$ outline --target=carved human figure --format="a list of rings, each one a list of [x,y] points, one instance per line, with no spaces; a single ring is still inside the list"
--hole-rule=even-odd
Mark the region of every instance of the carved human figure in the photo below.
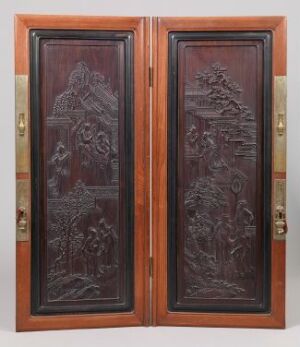
[[[254,216],[253,214],[247,206],[247,201],[245,200],[240,200],[239,202],[238,200],[236,211],[236,222],[239,228],[244,228],[244,226],[249,226],[253,225],[254,220]]]
[[[190,148],[190,150],[192,153],[193,154],[197,154],[199,150],[199,143],[198,145],[199,138],[199,134],[195,125],[193,124],[187,132],[186,137],[188,143]]]
[[[92,152],[93,138],[94,132],[90,122],[86,121],[83,125],[79,130],[78,135],[78,143],[79,141],[78,147],[80,151],[82,160],[81,163],[83,166],[87,166],[89,162],[90,158],[91,150]]]
[[[107,228],[107,231],[105,235],[104,236],[104,241],[105,247],[106,253],[105,251],[106,259],[106,264],[110,266],[111,265],[114,263],[115,252],[115,248],[114,231],[112,226],[111,226]]]
[[[85,241],[82,247],[82,252],[85,258],[86,262],[86,274],[88,275],[97,276],[98,270],[98,268],[97,259],[100,247],[100,238],[98,237],[96,228],[92,227],[89,227],[87,231],[87,236]]]
[[[216,172],[220,172],[226,170],[230,169],[229,168],[228,164],[224,157],[217,151],[213,151],[209,157],[209,164],[208,166],[211,171]]]
[[[252,255],[251,256],[252,248],[251,236],[247,234],[246,229],[247,226],[252,226],[254,222],[254,215],[247,206],[247,200],[241,200],[237,202],[236,214],[237,236],[235,241],[235,245],[231,252],[234,257],[236,261],[237,266],[237,270],[240,276],[244,276],[246,272],[251,271]]]
[[[212,132],[208,131],[204,131],[200,142],[201,150],[200,156],[206,158],[206,154],[217,148],[215,137],[215,134]]]
[[[235,243],[235,247],[232,249],[231,253],[235,260],[237,274],[241,277],[244,277],[247,272],[249,273],[253,270],[252,267],[252,256],[251,254],[252,250],[250,237],[242,233]]]
[[[189,212],[187,224],[187,229],[185,245],[185,254],[190,257],[194,258],[199,252],[200,250],[197,238],[198,234],[197,229],[197,212],[194,210],[190,211]]]
[[[61,191],[62,181],[62,177],[68,175],[68,171],[66,167],[67,161],[67,160],[70,156],[70,152],[66,151],[65,147],[61,141],[57,143],[57,145],[56,150],[49,162],[50,166],[54,166],[54,173],[52,177],[48,180],[48,186],[50,191],[53,196],[58,196]]]
[[[110,152],[110,143],[108,137],[106,133],[102,131],[99,131],[96,136],[96,149],[98,152],[98,153],[102,155],[106,158],[109,156]]]
[[[230,235],[232,234],[232,226],[228,216],[223,215],[218,221],[215,227],[215,234],[216,254],[216,258],[218,273],[220,277],[224,276],[225,272],[225,267],[228,263],[230,259],[231,243]]]
[[[115,249],[114,231],[112,226],[108,226],[105,221],[103,217],[99,222],[98,225],[98,229],[100,233],[100,237],[103,250],[102,255],[102,264],[105,266],[110,266],[114,263]]]

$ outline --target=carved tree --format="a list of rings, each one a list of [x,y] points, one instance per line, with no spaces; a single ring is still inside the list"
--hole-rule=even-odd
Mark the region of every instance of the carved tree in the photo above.
[[[55,215],[56,223],[54,227],[56,230],[56,235],[58,235],[61,241],[62,247],[62,252],[64,252],[66,256],[66,260],[67,264],[66,270],[68,274],[72,273],[72,243],[76,233],[76,227],[82,217],[88,213],[90,209],[95,207],[95,198],[89,193],[84,184],[80,181],[78,181],[72,191],[69,192],[60,199],[59,204],[61,208],[56,210]]]
[[[216,208],[224,206],[227,204],[226,200],[226,196],[222,189],[217,186],[212,178],[208,177],[201,177],[192,182],[191,186],[191,190],[186,193],[185,198],[185,208],[193,208],[202,207],[207,209],[212,208]]]
[[[240,101],[238,99],[242,91],[242,90],[238,83],[232,80],[230,76],[226,73],[228,68],[222,67],[218,62],[212,65],[211,71],[206,71],[197,73],[195,78],[196,78],[199,88],[205,92],[211,103],[211,104],[219,113],[224,114],[228,112],[232,114],[236,114],[248,120],[252,120],[253,116],[252,112]]]

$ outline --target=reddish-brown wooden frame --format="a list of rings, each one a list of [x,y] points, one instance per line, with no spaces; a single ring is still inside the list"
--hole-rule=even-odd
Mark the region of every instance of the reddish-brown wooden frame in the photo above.
[[[286,17],[235,17],[217,18],[213,17],[201,18],[153,18],[152,26],[153,54],[152,58],[153,62],[153,120],[152,141],[153,145],[152,156],[152,188],[153,244],[153,282],[152,313],[154,325],[199,326],[281,328],[285,328],[285,254],[286,246],[285,242],[272,239],[271,254],[272,259],[271,272],[271,313],[238,314],[222,313],[203,313],[169,312],[167,305],[167,94],[168,72],[168,33],[172,31],[252,31],[271,30],[273,34],[273,76],[286,76]],[[276,178],[284,179],[286,174],[274,172],[274,162],[272,168],[272,184]],[[273,116],[273,129],[274,127],[274,114]],[[272,205],[274,197],[272,192]]]
[[[149,193],[149,138],[148,134],[149,122],[149,99],[148,76],[149,48],[149,19],[142,17],[97,17],[63,16],[15,15],[15,75],[29,75],[29,30],[33,28],[40,29],[65,29],[88,30],[117,30],[132,31],[134,35],[134,124],[135,134],[134,157],[135,164],[134,173],[135,190],[134,195],[135,202],[134,223],[136,227],[134,237],[134,312],[123,313],[81,314],[46,316],[31,316],[31,303],[31,241],[17,242],[16,257],[16,266],[17,286],[16,327],[17,331],[80,328],[88,328],[126,326],[147,325],[149,314],[149,274],[148,270],[149,262],[149,215],[148,211]],[[16,172],[16,178],[31,181],[30,172]],[[28,225],[30,225],[30,211],[28,211]],[[26,151],[30,152],[30,143]]]

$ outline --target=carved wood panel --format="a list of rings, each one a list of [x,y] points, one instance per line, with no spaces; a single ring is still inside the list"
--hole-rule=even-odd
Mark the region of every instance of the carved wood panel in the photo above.
[[[130,33],[65,32],[55,33],[38,31],[32,34],[32,61],[35,77],[32,93],[37,97],[33,114],[33,138],[34,155],[33,170],[36,180],[36,186],[33,192],[35,212],[34,238],[35,242],[33,290],[35,300],[32,311],[46,313],[90,311],[118,311],[131,309],[132,291],[132,214],[129,209],[132,202],[132,146],[127,140],[132,140],[131,111],[131,54]]]
[[[264,90],[264,85],[268,80],[268,68],[264,68],[266,47],[266,41],[259,39],[238,40],[198,41],[181,40],[174,45],[170,60],[170,74],[178,69],[177,81],[169,79],[170,93],[178,93],[178,97],[170,97],[169,116],[170,131],[169,162],[169,235],[170,239],[169,278],[170,307],[174,309],[197,310],[237,311],[266,310],[268,303],[268,262],[267,257],[269,246],[266,240],[269,231],[266,222],[269,216],[266,212],[264,202],[269,196],[270,181],[264,181],[269,155],[265,156],[266,148],[270,145],[264,136],[269,120],[265,107],[268,103]]]

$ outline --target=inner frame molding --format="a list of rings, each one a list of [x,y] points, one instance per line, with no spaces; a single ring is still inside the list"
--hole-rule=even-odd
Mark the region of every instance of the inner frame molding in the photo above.
[[[190,32],[186,33],[182,32],[171,32],[169,35],[169,59],[168,98],[169,102],[168,107],[168,241],[168,307],[170,311],[207,312],[269,312],[270,308],[270,273],[271,255],[270,250],[271,228],[271,193],[272,181],[271,170],[272,148],[272,136],[271,132],[272,124],[272,102],[271,98],[272,80],[272,32],[266,32]],[[181,192],[177,190],[178,182],[183,185],[183,177],[177,175],[183,175],[183,167],[185,160],[177,155],[183,156],[182,151],[188,151],[190,158],[194,158],[197,154],[183,149],[188,147],[185,138],[187,129],[183,124],[187,122],[186,117],[191,111],[188,112],[183,104],[183,88],[193,88],[186,85],[192,83],[186,80],[182,81],[182,78],[189,78],[185,76],[181,77],[181,83],[185,85],[178,85],[179,73],[179,69],[186,69],[182,67],[179,68],[178,64],[179,54],[179,45],[187,42],[184,49],[200,46],[193,46],[193,42],[198,44],[204,49],[210,50],[209,41],[219,41],[213,46],[216,50],[228,41],[228,47],[232,47],[232,50],[242,48],[248,45],[254,45],[259,42],[263,44],[262,51],[262,100],[263,109],[253,116],[248,108],[240,102],[239,108],[245,112],[244,118],[249,122],[242,126],[249,127],[252,119],[256,119],[256,124],[260,124],[261,129],[256,129],[259,125],[253,125],[254,136],[251,141],[258,141],[257,158],[257,165],[263,168],[257,167],[256,172],[257,180],[262,179],[262,186],[258,183],[258,187],[255,194],[258,208],[252,213],[246,205],[243,208],[249,215],[250,220],[247,229],[252,236],[244,236],[245,240],[249,243],[246,247],[250,246],[250,242],[253,248],[249,249],[248,255],[244,257],[252,259],[247,259],[248,269],[240,268],[235,271],[243,271],[243,276],[249,277],[249,279],[239,279],[233,274],[229,276],[234,276],[235,280],[231,283],[222,278],[230,275],[225,275],[223,267],[226,259],[217,260],[226,255],[217,253],[217,248],[214,252],[212,248],[217,247],[217,237],[221,232],[226,233],[228,232],[233,235],[232,250],[235,243],[236,247],[235,257],[241,257],[243,254],[238,254],[243,248],[238,249],[237,245],[242,243],[242,241],[238,242],[238,233],[239,227],[235,226],[235,232],[232,228],[235,223],[231,218],[238,218],[233,215],[227,216],[227,222],[220,216],[214,216],[221,219],[217,225],[213,224],[209,225],[204,223],[210,223],[210,218],[206,213],[215,214],[215,208],[225,209],[220,206],[216,207],[212,201],[211,209],[206,207],[209,205],[209,197],[205,200],[201,206],[202,214],[205,213],[205,219],[198,210],[195,216],[190,216],[190,220],[201,224],[205,230],[213,235],[215,235],[211,241],[208,241],[207,248],[211,249],[205,252],[200,250],[200,253],[207,258],[206,264],[204,258],[198,266],[203,267],[211,274],[206,278],[204,274],[200,275],[201,269],[197,272],[193,272],[190,267],[196,267],[196,263],[193,262],[194,256],[192,254],[192,249],[189,248],[187,239],[188,235],[184,228],[186,217],[184,217],[189,209],[189,213],[195,213],[198,209],[183,207],[187,205],[187,193],[190,197],[189,202],[194,201],[191,196],[193,191],[189,192],[184,188],[185,193]],[[241,203],[241,198],[237,199],[248,179],[242,172],[236,168],[232,167],[224,162],[223,168],[215,165],[215,169],[211,168],[212,177],[211,181],[199,182],[205,178],[199,178],[198,181],[193,183],[205,195],[203,190],[211,188],[218,197],[220,203],[223,197],[225,206],[227,200],[230,196],[223,195],[225,191],[214,186],[214,181],[218,179],[218,171],[222,171],[223,175],[232,176],[235,181],[239,184],[241,189],[236,190],[237,187],[232,188],[235,193],[237,203]],[[210,116],[205,114],[212,112],[213,106],[205,106],[200,105],[202,108],[208,123],[213,122],[217,123],[218,121],[224,123],[223,127],[228,128],[230,133],[230,127],[236,127],[234,124],[230,125],[234,118],[231,111],[237,106],[232,107],[232,110],[217,111]],[[228,68],[222,64],[222,56],[216,56],[217,61],[216,66],[207,66],[203,73],[203,78],[222,78],[233,86],[236,81],[229,76]],[[216,149],[206,147],[202,150],[207,152],[205,157],[212,155],[210,152],[214,153],[214,162],[227,160],[218,154]],[[248,283],[248,286],[256,285],[256,289],[252,289],[249,299],[242,293],[248,290],[236,284],[233,285],[234,282],[241,283]],[[211,284],[208,288],[198,288],[196,277],[202,277],[201,283],[206,281]],[[212,294],[202,294],[202,299],[192,294],[193,288],[197,288],[193,290],[199,293],[208,292],[215,293],[216,297]],[[250,149],[247,155],[240,153],[239,157],[249,158],[253,163],[254,157],[250,157]],[[255,224],[254,215],[258,214],[257,219],[260,224],[256,227],[250,226]],[[211,134],[211,138],[206,140],[212,145],[210,146],[215,148],[213,137]],[[190,130],[190,135],[195,139],[196,133],[198,134],[196,127],[194,131]],[[262,206],[260,208],[260,190],[263,190]],[[233,263],[239,261],[232,256],[230,258]],[[188,180],[189,173],[185,172],[184,177]],[[208,137],[211,132],[209,127],[206,132]],[[256,103],[259,103],[260,96],[256,96]],[[257,248],[261,254],[258,258],[256,252]],[[180,202],[179,197],[183,198],[183,193],[186,198]],[[252,68],[249,66],[242,66],[243,69]],[[235,86],[241,89],[248,86]],[[219,103],[213,107],[221,107]],[[216,137],[220,135],[216,129]],[[180,100],[179,99],[179,90],[181,91]],[[217,129],[221,128],[217,125],[214,125]],[[203,99],[203,104],[208,102]],[[246,263],[245,259],[240,260],[239,262],[243,261]],[[204,46],[201,46],[201,42],[204,42]],[[206,186],[201,188],[202,183]],[[234,141],[234,134],[231,141]],[[198,71],[198,76],[202,73]],[[196,93],[191,91],[191,95]],[[257,119],[262,116],[262,120]],[[195,243],[192,248],[196,248]],[[222,116],[225,120],[221,121]],[[263,149],[259,151],[260,146]],[[255,233],[261,233],[261,236]],[[199,218],[201,219],[202,223],[200,223]],[[185,284],[186,280],[189,285]],[[244,129],[246,133],[250,128],[248,130]],[[210,239],[210,235],[206,236]],[[217,285],[216,289],[213,285]],[[187,293],[191,293],[190,297]],[[218,261],[221,262],[218,266]],[[254,285],[253,281],[257,282]],[[251,238],[254,238],[251,242]]]
[[[59,313],[131,311],[133,307],[133,240],[134,222],[132,206],[134,205],[134,165],[133,150],[134,146],[133,123],[133,73],[133,33],[129,32],[31,30],[31,84],[32,149],[32,209],[33,213],[32,224],[32,314],[55,314]],[[56,95],[52,92],[51,76],[47,75],[52,68],[48,53],[58,57],[63,54],[62,49],[69,50],[70,54],[90,60],[96,70],[99,65],[105,70],[108,63],[93,61],[110,54],[111,58],[117,66],[118,76],[112,80],[119,93],[112,91],[110,78],[99,73],[90,71],[89,64],[75,59],[70,76],[66,75],[68,86],[62,94]],[[60,211],[62,203],[65,212]],[[57,84],[60,76],[55,76]]]

